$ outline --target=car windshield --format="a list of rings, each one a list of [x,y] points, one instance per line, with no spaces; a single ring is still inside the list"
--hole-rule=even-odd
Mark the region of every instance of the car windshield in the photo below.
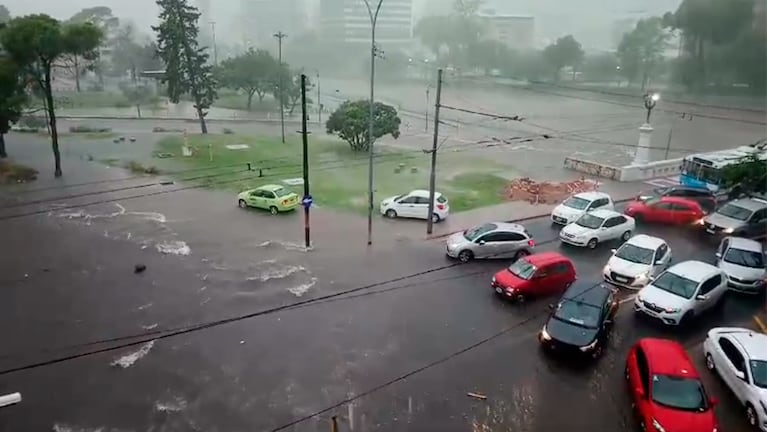
[[[615,255],[617,257],[630,262],[642,264],[652,264],[652,260],[654,255],[655,250],[640,247],[629,243],[626,243],[618,249]]]
[[[656,403],[673,409],[698,412],[703,412],[708,409],[707,398],[702,385],[699,380],[682,377],[665,375],[654,375],[652,379],[652,400]]]
[[[601,312],[598,307],[575,300],[565,300],[558,305],[554,313],[554,318],[567,323],[590,329],[594,329],[598,328]]]
[[[579,197],[572,196],[563,202],[563,205],[575,209],[580,210],[584,210],[590,203],[590,201]]]
[[[680,276],[672,272],[666,271],[652,282],[652,286],[657,288],[682,297],[688,299],[692,298],[696,290],[698,284],[694,281]]]
[[[750,366],[753,379],[755,385],[763,389],[767,389],[767,361],[759,360],[750,360]]]
[[[488,232],[495,230],[497,227],[497,225],[490,223],[488,223],[471,228],[467,230],[463,233],[465,239],[469,241],[474,241],[480,236]]]
[[[662,188],[657,188],[653,189],[652,193],[656,196],[662,196],[666,194],[667,192],[671,190],[671,188],[669,187],[660,187]]]
[[[577,225],[591,229],[596,229],[600,227],[604,221],[604,219],[595,216],[587,213],[582,216],[575,222]]]
[[[291,194],[292,193],[291,191],[284,188],[277,188],[279,189],[274,189],[273,192],[278,198],[281,197],[283,197]]]
[[[752,268],[765,268],[764,256],[762,252],[745,250],[733,248],[729,248],[723,258],[723,261],[737,265]]]
[[[508,268],[509,272],[518,277],[525,280],[529,280],[535,273],[538,268],[524,259],[519,259],[512,264]]]
[[[720,214],[737,220],[744,221],[748,220],[752,213],[751,211],[742,207],[730,203],[727,204],[716,212]]]

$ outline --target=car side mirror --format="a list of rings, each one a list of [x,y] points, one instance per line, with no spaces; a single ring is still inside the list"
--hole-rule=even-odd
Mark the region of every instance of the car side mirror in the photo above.
[[[703,301],[708,299],[708,296],[706,295],[698,295],[694,298],[699,301]]]
[[[612,254],[615,254],[617,251],[617,249],[612,249],[610,250]]]
[[[555,308],[555,304],[549,304],[548,307],[549,310],[554,310]]]
[[[661,260],[656,260],[655,263],[655,265],[662,265],[663,263],[663,261]]]
[[[734,373],[736,377],[740,379],[741,380],[745,380],[745,375],[743,371],[737,370]]]
[[[716,252],[715,255],[716,258],[721,259],[722,255],[720,252]]]
[[[486,243],[487,242],[483,240],[479,240],[478,244],[481,245],[485,245]]]
[[[636,389],[635,387],[635,392],[638,396],[640,398],[645,398],[645,393],[642,387],[637,387]]]
[[[717,398],[710,398],[709,401],[709,403],[712,407],[718,405],[719,401]]]

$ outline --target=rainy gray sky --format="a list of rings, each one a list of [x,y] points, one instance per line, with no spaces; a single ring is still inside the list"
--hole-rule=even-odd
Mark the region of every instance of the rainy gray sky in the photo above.
[[[682,0],[486,0],[483,9],[494,9],[497,13],[527,15],[535,16],[536,38],[540,40],[549,40],[567,34],[572,34],[584,43],[586,47],[599,45],[601,39],[610,37],[611,30],[617,21],[661,14],[667,11],[675,9]],[[13,15],[45,12],[59,19],[67,18],[82,8],[102,5],[111,7],[116,16],[132,21],[147,32],[156,19],[157,7],[154,0],[0,0],[8,7]],[[220,0],[211,2],[213,18],[219,24],[221,40],[237,40],[237,21],[241,4],[250,0]],[[454,0],[414,0],[414,13],[416,19],[426,11],[448,11]],[[310,16],[314,16],[320,0],[302,0],[306,5]]]

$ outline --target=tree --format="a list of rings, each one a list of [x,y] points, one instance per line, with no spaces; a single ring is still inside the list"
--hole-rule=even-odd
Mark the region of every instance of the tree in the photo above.
[[[4,135],[9,132],[11,125],[15,123],[20,119],[27,97],[25,90],[24,80],[22,76],[20,68],[11,60],[7,58],[0,58],[0,158],[7,157],[5,141]]]
[[[468,55],[469,65],[483,69],[486,75],[490,75],[491,71],[497,69],[507,69],[511,55],[509,48],[504,44],[500,42],[492,40],[480,40],[469,45]]]
[[[217,97],[216,88],[217,84],[212,73],[212,67],[208,62],[207,48],[200,48],[197,41],[199,32],[198,21],[200,14],[196,8],[189,6],[186,0],[156,0],[160,10],[160,25],[152,27],[157,34],[158,55],[166,65],[163,82],[167,84],[168,96],[171,102],[178,103],[181,96],[188,93],[192,97],[200,123],[201,131],[204,135],[208,133],[205,117],[209,108]]]
[[[663,54],[667,47],[671,34],[664,28],[661,17],[653,17],[645,19],[640,19],[632,31],[624,35],[619,44],[617,52],[621,68],[621,73],[631,84],[640,78],[643,91],[663,60]]]
[[[120,88],[126,98],[132,105],[136,107],[138,119],[142,117],[141,106],[149,103],[153,100],[154,94],[152,90],[149,86],[141,84],[134,84],[132,85],[121,85]]]
[[[273,77],[278,67],[277,62],[267,50],[255,50],[251,48],[245,53],[236,57],[224,60],[216,70],[216,76],[219,83],[225,87],[245,92],[247,96],[247,109],[251,111],[253,95],[256,95],[261,103],[265,95],[273,90]]]
[[[546,47],[543,52],[543,56],[545,60],[550,66],[555,80],[558,80],[560,72],[565,66],[571,66],[574,70],[582,63],[584,56],[584,52],[579,42],[571,35],[558,38],[556,42]]]
[[[6,23],[12,19],[10,12],[6,6],[1,4],[0,5],[0,24]]]
[[[767,192],[767,164],[764,160],[760,160],[759,154],[755,153],[744,158],[741,163],[729,165],[723,168],[721,174],[726,188],[733,188],[741,192],[757,192],[762,193]]]
[[[113,15],[111,8],[104,6],[97,6],[83,9],[71,17],[67,22],[73,24],[81,24],[90,23],[102,31],[103,37],[103,42],[111,45],[115,33],[119,27],[120,23],[119,19]],[[99,79],[99,83],[103,86],[104,82],[103,78],[104,72],[107,68],[100,56],[89,60],[87,69],[94,72]],[[70,66],[70,73],[75,76],[77,89],[79,92],[79,72],[76,67]]]
[[[353,151],[367,151],[371,149],[368,133],[370,103],[366,100],[345,101],[331,115],[326,123],[327,134],[335,134],[348,143]],[[399,128],[401,121],[394,107],[376,101],[373,108],[373,141],[388,134],[397,139],[400,134]]]
[[[80,78],[84,71],[89,70],[94,70],[96,67],[95,63],[99,58],[99,53],[98,48],[104,36],[103,31],[94,24],[88,22],[80,24],[66,24],[61,27],[62,35],[63,47],[65,54],[61,56],[57,66],[62,67],[68,70],[75,80],[76,88],[77,93],[81,91]]]
[[[617,79],[620,71],[618,59],[614,53],[604,53],[585,57],[581,71],[584,75],[584,79],[592,81],[612,81]]]
[[[0,35],[0,42],[12,60],[23,68],[23,72],[28,76],[34,86],[38,86],[44,96],[44,102],[50,128],[55,167],[54,175],[59,178],[62,174],[55,111],[52,88],[52,68],[63,56],[73,54],[70,50],[75,49],[78,53],[96,49],[102,41],[89,39],[83,42],[96,45],[75,46],[69,36],[80,32],[69,26],[66,34],[58,21],[45,14],[37,14],[12,19]],[[79,26],[93,26],[86,23]]]

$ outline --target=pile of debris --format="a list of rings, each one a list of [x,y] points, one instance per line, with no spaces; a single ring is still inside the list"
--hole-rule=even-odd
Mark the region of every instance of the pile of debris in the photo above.
[[[512,180],[507,187],[505,192],[508,199],[514,201],[527,201],[533,204],[555,204],[560,202],[570,195],[581,192],[597,190],[600,187],[598,182],[584,177],[570,182],[537,182],[529,178],[528,177]]]
[[[36,180],[38,172],[31,168],[21,165],[12,163],[8,161],[0,161],[0,184],[23,183]]]

